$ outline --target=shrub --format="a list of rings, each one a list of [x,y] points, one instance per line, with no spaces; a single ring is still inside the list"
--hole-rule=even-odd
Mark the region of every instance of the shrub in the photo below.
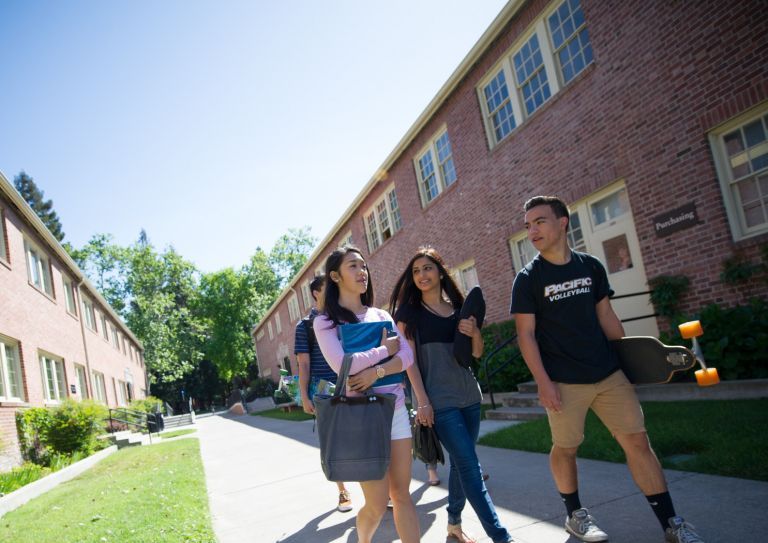
[[[146,413],[151,413],[162,412],[163,408],[163,403],[161,399],[151,396],[149,396],[143,399],[135,399],[130,402],[129,408],[133,410],[140,411]]]
[[[489,374],[506,361],[513,360],[492,377],[492,387],[494,391],[514,391],[517,385],[524,382],[530,381],[532,377],[525,363],[520,355],[519,349],[516,341],[513,341],[497,352],[488,366]],[[485,371],[482,362],[503,342],[515,336],[516,332],[514,319],[484,326],[482,330],[485,346],[484,355],[475,373],[483,391],[487,392],[487,383]]]
[[[26,463],[23,465],[12,469],[8,472],[0,474],[0,496],[7,494],[23,486],[35,481],[48,474],[51,470],[33,463]]]
[[[53,409],[50,422],[45,432],[45,440],[54,452],[69,454],[79,451],[89,454],[97,449],[97,436],[103,432],[103,422],[107,414],[107,409],[101,404],[88,400],[80,401],[66,400],[60,405]]]
[[[23,459],[43,466],[47,465],[51,452],[47,445],[45,436],[51,421],[52,412],[50,409],[39,407],[16,411],[16,421],[21,453]]]

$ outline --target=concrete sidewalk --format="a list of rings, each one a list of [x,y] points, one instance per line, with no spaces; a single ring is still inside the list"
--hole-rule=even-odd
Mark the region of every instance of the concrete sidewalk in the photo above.
[[[219,543],[353,543],[357,541],[354,532],[356,510],[363,500],[359,484],[348,484],[356,508],[352,513],[338,513],[335,508],[337,497],[335,485],[325,480],[319,465],[319,454],[312,422],[289,422],[247,415],[238,417],[218,416],[198,420],[198,430],[214,527]],[[554,543],[575,542],[563,529],[564,510],[551,479],[546,455],[483,447],[477,447],[481,462],[491,477],[487,484],[502,522],[520,543]],[[677,511],[694,524],[708,543],[764,540],[760,534],[767,518],[768,483],[676,471],[665,470]],[[580,496],[615,543],[663,543],[663,535],[645,499],[634,484],[625,465],[580,459]],[[419,515],[423,543],[445,542],[448,466],[440,466],[439,471],[443,484],[437,487],[427,486],[424,465],[414,464],[411,492]],[[483,543],[490,543],[468,503],[464,513],[464,530]],[[374,538],[375,543],[398,541],[391,512],[387,512]]]

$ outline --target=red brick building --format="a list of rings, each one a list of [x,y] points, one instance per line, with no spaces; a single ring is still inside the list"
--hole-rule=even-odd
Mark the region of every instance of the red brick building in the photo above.
[[[507,320],[513,275],[535,254],[526,240],[522,222],[524,201],[536,194],[556,194],[568,201],[572,214],[571,246],[595,254],[605,263],[616,294],[646,291],[649,277],[684,274],[692,281],[681,308],[690,314],[711,302],[733,305],[768,293],[765,282],[754,281],[738,289],[720,280],[724,260],[735,255],[756,261],[768,240],[768,4],[760,0],[679,2],[607,2],[595,0],[510,0],[323,241],[310,260],[253,331],[261,373],[276,379],[277,367],[291,364],[295,321],[309,308],[308,282],[333,248],[349,239],[363,250],[371,269],[378,304],[385,305],[395,279],[417,247],[428,243],[439,250],[465,288],[480,283],[487,298],[489,321]],[[646,295],[613,302],[621,319],[653,313]],[[626,324],[628,334],[658,334],[656,319],[648,318]]]
[[[14,413],[21,407],[56,405],[66,398],[98,400],[111,407],[127,404],[131,399],[146,397],[148,388],[142,345],[100,294],[5,177],[0,173],[0,472],[20,461]]]

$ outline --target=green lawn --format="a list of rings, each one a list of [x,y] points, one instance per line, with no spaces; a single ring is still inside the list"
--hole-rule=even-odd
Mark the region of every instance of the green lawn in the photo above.
[[[0,543],[215,543],[210,517],[198,439],[184,439],[150,446],[127,448],[113,454],[80,476],[53,489],[0,519]]]
[[[251,413],[252,416],[263,416],[282,420],[297,421],[302,421],[311,420],[314,416],[304,413],[302,409],[294,407],[290,412],[286,412],[279,408],[263,411],[256,413]]]
[[[196,429],[182,429],[178,430],[171,430],[160,433],[160,438],[167,439],[184,435],[188,435],[197,431]]]
[[[768,481],[768,423],[768,399],[753,400],[694,401],[672,402],[643,402],[647,430],[653,447],[665,468]],[[478,441],[483,445],[536,452],[548,452],[552,445],[547,420],[543,419],[520,424],[488,435]],[[590,411],[587,421],[584,441],[579,450],[579,457],[624,463],[624,453],[596,416]]]

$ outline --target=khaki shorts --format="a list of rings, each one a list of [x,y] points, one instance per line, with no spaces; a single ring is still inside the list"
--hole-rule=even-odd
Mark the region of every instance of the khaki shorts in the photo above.
[[[644,416],[633,386],[628,380],[623,372],[619,370],[598,383],[592,384],[577,384],[555,383],[559,390],[562,404],[560,413],[547,409],[553,444],[562,448],[574,448],[579,446],[584,438],[584,428],[587,411],[591,408],[613,435],[624,435],[645,432]]]

